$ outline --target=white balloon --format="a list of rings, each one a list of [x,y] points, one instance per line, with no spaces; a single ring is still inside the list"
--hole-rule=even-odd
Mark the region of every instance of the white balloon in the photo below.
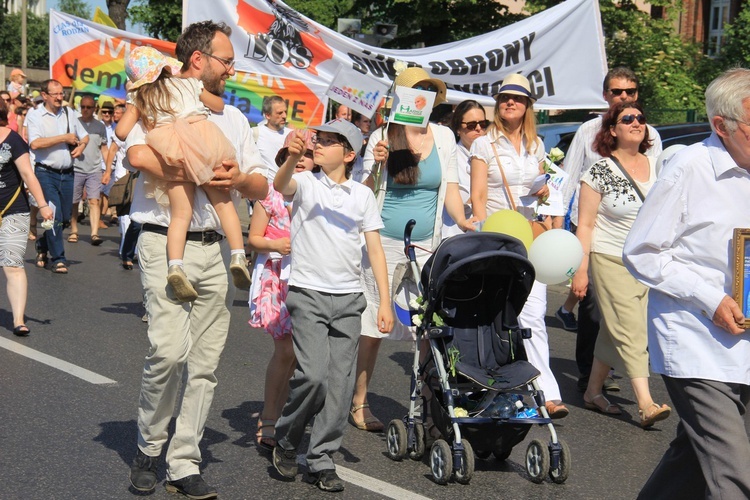
[[[655,169],[656,176],[658,177],[660,173],[665,162],[671,158],[676,152],[687,146],[680,144],[675,144],[670,146],[663,150],[656,160]]]
[[[578,239],[571,233],[562,229],[553,229],[543,233],[534,240],[528,252],[528,258],[534,266],[536,273],[536,280],[547,285],[552,285],[568,281],[574,275],[583,260],[583,249]]]

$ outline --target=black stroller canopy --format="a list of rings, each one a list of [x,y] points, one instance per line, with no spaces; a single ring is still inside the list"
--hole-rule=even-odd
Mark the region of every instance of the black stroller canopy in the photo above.
[[[495,302],[498,314],[505,306],[506,299],[515,311],[521,310],[531,290],[535,275],[533,265],[528,261],[525,247],[521,241],[510,236],[498,233],[483,233],[479,232],[455,236],[443,241],[426,263],[421,272],[421,280],[427,306],[431,310],[440,309],[439,302],[445,297],[469,301],[477,294],[493,297],[504,291],[509,295]]]

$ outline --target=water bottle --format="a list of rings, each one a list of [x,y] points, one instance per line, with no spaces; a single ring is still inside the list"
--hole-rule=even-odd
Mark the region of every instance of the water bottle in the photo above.
[[[490,414],[493,418],[501,418],[506,419],[515,416],[517,410],[516,403],[520,403],[515,395],[511,394],[506,394],[500,393],[493,399]]]

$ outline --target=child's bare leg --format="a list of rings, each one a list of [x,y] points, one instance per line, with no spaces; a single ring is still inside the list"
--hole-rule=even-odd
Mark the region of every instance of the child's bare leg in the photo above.
[[[243,236],[239,216],[233,203],[229,192],[220,190],[205,185],[201,187],[204,189],[216,212],[228,241],[231,251],[230,271],[232,275],[234,284],[237,288],[244,289],[249,289],[250,283],[250,275],[248,269]]]
[[[188,279],[184,271],[183,259],[186,242],[193,210],[193,202],[196,186],[191,183],[169,183],[166,190],[170,205],[170,224],[167,233],[168,281],[178,299],[182,302],[191,302],[197,298],[197,293]]]

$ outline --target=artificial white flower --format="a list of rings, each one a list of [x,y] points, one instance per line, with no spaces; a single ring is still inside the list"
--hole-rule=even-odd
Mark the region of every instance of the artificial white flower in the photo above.
[[[565,155],[563,151],[556,147],[554,147],[549,151],[548,156],[551,161],[555,163],[557,163],[563,159]]]
[[[45,220],[41,222],[41,227],[46,230],[51,230],[54,225],[54,220]]]
[[[409,302],[409,307],[413,310],[417,311],[420,310],[420,305],[416,298],[412,298]]]
[[[418,327],[421,326],[422,322],[422,320],[421,316],[422,315],[416,314],[412,316],[412,322],[414,325]]]
[[[396,60],[393,64],[394,72],[395,70],[395,75],[397,76],[408,67],[407,63],[403,61],[399,60]]]

